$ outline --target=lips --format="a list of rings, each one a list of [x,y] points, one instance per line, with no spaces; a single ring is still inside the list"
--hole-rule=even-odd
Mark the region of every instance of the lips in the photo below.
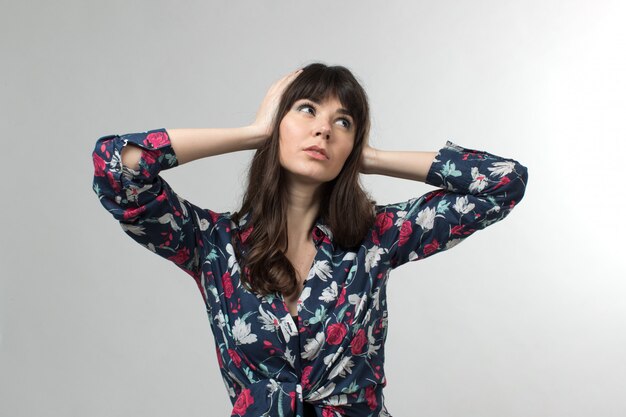
[[[311,151],[316,152],[322,155],[327,159],[328,159],[328,156],[325,150],[324,149],[317,146],[310,146],[310,147],[303,149],[306,151]]]

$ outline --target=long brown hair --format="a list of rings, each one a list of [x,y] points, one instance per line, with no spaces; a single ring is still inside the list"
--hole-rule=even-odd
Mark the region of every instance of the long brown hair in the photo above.
[[[360,182],[361,152],[368,139],[370,127],[370,117],[368,99],[365,91],[349,70],[342,66],[328,66],[319,62],[307,65],[283,93],[273,123],[272,134],[257,150],[252,160],[248,175],[247,189],[243,197],[241,209],[230,216],[236,225],[244,215],[248,214],[246,223],[237,233],[233,233],[232,243],[241,267],[241,280],[252,291],[264,295],[278,291],[287,296],[293,295],[298,289],[296,270],[280,248],[287,248],[288,239],[286,218],[288,205],[284,171],[279,160],[279,124],[294,102],[305,97],[320,102],[329,97],[335,97],[351,114],[356,128],[354,146],[338,176],[323,185],[318,216],[328,225],[333,237],[333,244],[345,249],[353,249],[359,245],[375,221],[374,207],[376,203],[362,187]]]

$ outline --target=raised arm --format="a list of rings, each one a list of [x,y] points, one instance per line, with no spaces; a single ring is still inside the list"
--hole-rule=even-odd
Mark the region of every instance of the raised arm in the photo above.
[[[251,125],[237,128],[157,129],[144,132],[103,136],[97,140],[92,155],[94,167],[93,188],[101,203],[119,223],[129,236],[148,249],[173,262],[195,278],[199,278],[201,253],[210,246],[212,233],[218,228],[218,213],[199,208],[177,195],[166,181],[159,175],[162,170],[166,170],[196,159],[231,152],[257,148],[268,137],[277,105],[283,90],[300,72],[296,71],[286,75],[271,86],[258,110],[255,121]]]
[[[401,178],[418,180],[441,188],[404,202],[377,207],[377,221],[373,231],[374,242],[387,250],[388,260],[394,268],[407,262],[424,258],[451,248],[475,232],[504,219],[523,198],[528,178],[528,169],[514,159],[505,158],[483,151],[465,148],[448,141],[438,152],[391,152],[366,148],[363,153],[363,173],[388,175]]]
[[[373,148],[369,146],[365,146],[363,150],[363,162],[361,171],[365,174],[377,174],[407,179],[425,182],[430,167],[437,152],[409,151],[387,151]]]
[[[218,213],[199,208],[176,194],[168,183],[160,176],[160,172],[180,165],[177,149],[181,152],[187,161],[201,157],[232,151],[247,149],[255,144],[259,137],[253,128],[214,129],[177,129],[167,130],[163,128],[144,132],[104,136],[98,139],[92,153],[94,166],[93,189],[101,203],[120,224],[125,233],[146,248],[171,261],[197,279],[200,273],[200,258],[204,248],[211,245],[210,237],[217,227]],[[171,132],[176,132],[174,140]],[[210,228],[209,233],[203,233]]]

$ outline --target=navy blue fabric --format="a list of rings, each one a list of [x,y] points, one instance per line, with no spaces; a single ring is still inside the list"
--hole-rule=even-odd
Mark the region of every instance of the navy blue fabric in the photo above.
[[[504,219],[524,196],[528,176],[527,168],[513,159],[500,157],[487,152],[464,148],[449,141],[440,149],[428,172],[426,183],[439,188],[403,202],[375,206],[376,222],[357,250],[347,251],[334,244],[332,232],[322,218],[317,218],[312,233],[317,252],[298,302],[299,327],[295,322],[282,295],[278,293],[263,296],[248,291],[240,280],[240,267],[231,244],[233,234],[243,247],[254,225],[248,223],[249,212],[236,224],[231,218],[231,212],[216,212],[196,206],[177,194],[160,175],[160,171],[176,167],[178,163],[166,129],[157,129],[145,132],[103,136],[97,140],[92,156],[94,165],[93,189],[104,207],[120,224],[124,232],[142,246],[173,263],[193,278],[203,299],[214,338],[220,371],[233,407],[232,416],[304,416],[305,406],[318,416],[390,416],[384,402],[383,388],[387,383],[384,370],[384,351],[388,322],[386,286],[391,271],[407,262],[420,260],[454,247],[475,232]],[[135,171],[121,164],[120,151],[130,143],[143,149],[139,169]]]

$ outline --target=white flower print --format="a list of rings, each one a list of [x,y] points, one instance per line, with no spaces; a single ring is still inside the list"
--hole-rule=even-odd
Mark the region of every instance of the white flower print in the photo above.
[[[513,161],[501,161],[492,163],[492,167],[487,168],[491,171],[491,176],[496,176],[497,174],[501,178],[507,175],[513,171],[515,164]]]
[[[271,311],[267,311],[263,310],[262,305],[259,305],[259,309],[260,315],[257,320],[263,324],[261,328],[264,330],[274,332],[278,329],[280,329],[286,342],[290,342],[290,337],[297,335],[297,331],[292,330],[292,328],[289,315],[286,315],[282,318],[278,319]]]
[[[349,251],[343,256],[341,262],[347,261],[351,261],[355,259],[357,254],[355,253],[357,252]]]
[[[237,318],[232,329],[233,338],[237,344],[249,344],[253,343],[257,341],[257,335],[251,332],[251,324],[247,323],[243,320],[241,318]]]
[[[289,362],[292,367],[295,366],[295,357],[292,353],[289,347],[287,347],[284,354],[285,359]]]
[[[332,277],[332,269],[330,264],[328,260],[323,260],[319,261],[316,261],[311,269],[307,278],[307,280],[314,276],[318,276],[322,281],[326,282],[328,278]]]
[[[344,346],[340,346],[338,350],[334,353],[329,354],[324,357],[323,362],[327,365],[326,368],[329,369],[331,365],[335,362],[336,358],[340,357],[344,350]]]
[[[368,340],[368,347],[367,356],[368,358],[372,356],[373,355],[377,355],[381,345],[376,345],[376,339],[373,335],[373,330],[377,323],[375,322],[368,326],[367,334]]]
[[[471,193],[475,193],[476,191],[481,192],[487,184],[487,177],[479,172],[477,167],[471,167],[471,175],[473,179],[472,183],[468,187]]]
[[[399,228],[401,228],[405,220],[404,217],[406,216],[407,212],[408,211],[397,211],[396,216],[397,214],[397,218],[395,222],[395,226]]]
[[[367,294],[364,294],[362,297],[356,294],[351,294],[348,298],[349,303],[356,306],[354,314],[355,319],[358,317],[367,299]]]
[[[436,207],[427,207],[418,213],[415,223],[421,226],[425,230],[429,230],[433,228],[434,222],[436,215]]]
[[[318,332],[315,337],[311,339],[307,339],[304,347],[305,353],[300,356],[304,359],[313,360],[318,356],[320,349],[324,341],[324,332]]]
[[[226,244],[226,250],[229,255],[228,260],[228,267],[231,268],[231,275],[232,275],[236,272],[240,272],[240,268],[238,263],[236,259],[233,247],[231,243]]]
[[[325,288],[322,292],[322,295],[318,298],[321,300],[328,303],[336,299],[338,295],[338,287],[336,282],[332,281],[330,286]]]
[[[419,256],[415,251],[411,251],[408,256],[408,261],[413,261],[417,260]]]
[[[270,378],[269,382],[266,386],[266,387],[268,390],[268,396],[272,394],[278,390],[279,388],[279,386],[277,382],[272,378]]]
[[[455,246],[464,240],[462,238],[458,238],[456,239],[452,239],[447,242],[446,246],[446,250],[451,248]]]
[[[154,184],[148,184],[141,187],[138,187],[134,185],[130,185],[126,190],[126,197],[129,202],[138,202],[138,198],[140,194],[152,188]]]
[[[138,236],[142,236],[145,235],[145,230],[144,226],[132,224],[128,224],[126,223],[120,222],[120,224],[123,230],[134,234]]]
[[[266,330],[273,332],[280,327],[280,321],[271,311],[267,311],[263,310],[262,305],[259,305],[259,309],[260,315],[257,319],[263,324],[261,329]]]
[[[456,211],[462,214],[466,214],[470,212],[474,209],[475,205],[474,203],[468,203],[468,196],[463,196],[461,197],[457,197],[455,203],[453,207]]]
[[[381,254],[384,254],[384,249],[374,244],[371,248],[369,248],[365,258],[365,271],[369,273],[370,270],[377,265],[381,258]]]
[[[380,310],[380,287],[377,287],[372,297],[372,304],[373,306],[376,310]],[[368,309],[368,315],[365,317],[368,318],[369,314],[371,310],[372,309]],[[389,273],[389,272],[385,273],[388,277]],[[369,321],[368,320],[368,319],[364,321],[365,322]],[[387,279],[387,277],[384,278]]]
[[[310,400],[319,400],[326,397],[331,393],[334,391],[336,384],[331,382],[328,385],[321,387],[308,395],[307,399]]]
[[[327,405],[332,405],[336,406],[349,404],[348,403],[348,398],[346,394],[337,394],[332,396],[331,396],[324,400],[323,403]]]
[[[223,329],[226,323],[225,321],[225,317],[222,311],[220,309],[216,315],[215,315],[214,319],[217,323],[218,328]]]
[[[172,229],[172,230],[177,231],[181,230],[175,219],[173,214],[171,213],[167,213],[162,216],[158,218],[159,223],[164,224],[169,224]]]
[[[129,178],[129,173],[124,172],[127,168],[130,172],[130,178],[139,174],[139,171],[136,171],[126,166],[122,166],[120,152],[116,149],[113,153],[110,162],[108,163],[112,172],[117,172],[120,170]],[[127,141],[125,141],[123,146],[127,146]]]
[[[352,367],[355,366],[351,356],[347,356],[342,358],[339,362],[333,369],[329,375],[329,379],[332,379],[338,375],[342,378],[346,376],[346,372],[348,373],[352,373]]]
[[[297,309],[299,314],[302,309],[303,305],[305,301],[309,297],[311,292],[311,287],[307,287],[302,290],[299,301],[298,300]]]
[[[205,231],[209,228],[210,224],[208,220],[205,218],[200,219],[198,213],[194,212],[196,217],[197,223],[198,224],[201,231]]]
[[[188,217],[187,202],[185,199],[178,195],[176,195],[178,200],[180,204],[181,210],[184,217]]]

